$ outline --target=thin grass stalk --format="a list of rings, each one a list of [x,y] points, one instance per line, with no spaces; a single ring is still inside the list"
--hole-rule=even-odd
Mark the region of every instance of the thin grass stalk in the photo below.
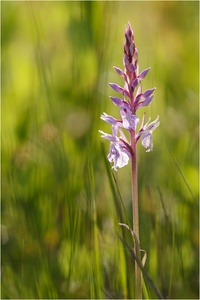
[[[127,242],[117,233],[117,234],[122,242],[126,248],[127,249],[128,249],[131,254],[133,258],[137,263],[140,268],[142,273],[152,288],[159,300],[160,299],[165,299],[161,293],[158,289],[155,284],[151,278],[145,270],[140,259],[139,261],[138,258],[135,254],[135,253],[132,248],[133,247],[129,246]]]
[[[139,216],[138,195],[138,182],[137,161],[137,153],[135,137],[135,132],[133,129],[131,132],[131,146],[133,150],[133,153],[131,161],[132,184],[132,200],[133,220],[133,229],[137,240],[135,240],[134,247],[135,253],[138,259],[140,260],[140,248],[139,227]],[[135,261],[135,298],[138,299],[142,299],[142,276],[140,268],[138,265],[137,261]]]

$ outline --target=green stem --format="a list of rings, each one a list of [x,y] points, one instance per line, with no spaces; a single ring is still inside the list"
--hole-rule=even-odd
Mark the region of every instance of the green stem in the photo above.
[[[131,159],[132,165],[131,164],[132,170],[132,199],[133,219],[133,230],[136,237],[134,243],[134,251],[139,260],[140,260],[140,248],[139,227],[139,218],[138,197],[138,183],[137,162],[137,157],[135,136],[135,132],[133,129],[131,132],[131,145],[133,152],[132,161]],[[135,262],[135,298],[138,299],[142,299],[142,276],[140,268],[136,261]]]

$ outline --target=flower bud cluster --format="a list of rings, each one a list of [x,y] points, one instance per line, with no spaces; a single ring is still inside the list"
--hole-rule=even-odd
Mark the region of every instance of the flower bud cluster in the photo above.
[[[116,170],[128,164],[129,158],[133,155],[133,151],[131,147],[131,143],[127,141],[122,129],[128,130],[129,132],[134,131],[135,143],[141,138],[143,146],[147,149],[146,152],[153,150],[153,144],[152,133],[160,124],[158,115],[155,121],[150,123],[150,118],[145,125],[145,114],[144,114],[140,130],[136,134],[136,129],[139,122],[139,117],[135,114],[140,107],[147,106],[152,102],[155,88],[151,88],[142,93],[142,87],[141,80],[145,78],[150,68],[146,69],[139,73],[138,60],[138,51],[135,45],[133,29],[132,31],[130,24],[128,22],[128,30],[125,29],[125,37],[123,63],[124,67],[124,71],[117,67],[114,68],[118,75],[124,78],[124,88],[114,83],[110,83],[111,88],[120,93],[123,96],[121,98],[109,96],[115,105],[119,107],[121,119],[117,119],[105,113],[101,114],[101,119],[112,125],[112,134],[109,134],[99,131],[104,139],[108,139],[110,142],[110,151],[108,155],[108,160],[113,163],[113,168]],[[120,135],[117,136],[119,131]]]

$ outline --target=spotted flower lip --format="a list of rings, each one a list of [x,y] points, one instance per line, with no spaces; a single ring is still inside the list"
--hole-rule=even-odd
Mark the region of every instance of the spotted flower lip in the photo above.
[[[109,161],[114,163],[115,164],[111,167],[116,171],[117,171],[117,168],[121,168],[128,164],[129,160],[129,157],[122,147],[121,149],[119,144],[111,143],[110,147],[110,151],[107,157]]]
[[[131,157],[131,153],[130,152],[126,146],[126,142],[123,142],[123,140],[121,138],[117,137],[118,130],[118,126],[112,126],[112,133],[114,134],[108,134],[100,130],[99,131],[102,135],[101,134],[102,138],[106,139],[110,141],[110,151],[107,157],[108,159],[112,164],[113,161],[113,165],[112,167],[116,172],[117,170],[117,168],[121,168],[128,164],[129,160],[129,157]]]
[[[118,98],[110,97],[116,105],[120,107],[120,110],[121,120],[118,120],[109,115],[108,115],[104,112],[102,116],[101,114],[101,119],[108,123],[113,125],[117,125],[120,127],[122,127],[130,131],[132,128],[132,130],[136,130],[137,125],[139,121],[139,119],[132,111],[130,103],[129,103]]]
[[[150,117],[148,121],[145,125],[144,124],[136,136],[136,141],[141,135],[142,141],[142,145],[147,149],[146,152],[152,151],[153,149],[153,141],[152,134],[154,130],[158,127],[160,123],[159,119],[159,115],[153,122],[149,123],[150,121]],[[144,117],[143,120],[144,122]]]
[[[131,109],[130,104],[126,103],[122,103],[122,105],[120,107],[120,112],[122,120],[123,126],[126,129],[130,131],[132,128],[132,130],[136,130],[137,125],[139,121],[139,118],[133,113]]]

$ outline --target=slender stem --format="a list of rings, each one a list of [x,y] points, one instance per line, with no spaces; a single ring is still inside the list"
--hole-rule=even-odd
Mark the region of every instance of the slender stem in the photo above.
[[[134,251],[138,259],[140,260],[140,248],[139,227],[139,218],[138,197],[138,183],[137,162],[137,157],[135,136],[135,132],[133,129],[131,132],[131,146],[133,151],[132,162],[132,199],[133,219],[133,230],[136,237],[134,243]],[[136,299],[142,299],[142,276],[141,271],[136,261],[135,262],[135,295]]]

